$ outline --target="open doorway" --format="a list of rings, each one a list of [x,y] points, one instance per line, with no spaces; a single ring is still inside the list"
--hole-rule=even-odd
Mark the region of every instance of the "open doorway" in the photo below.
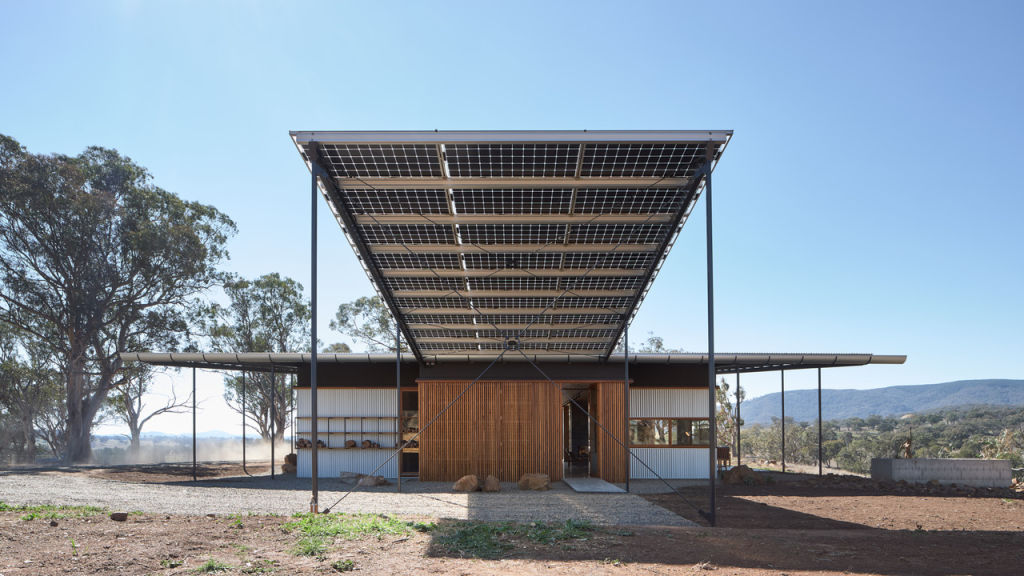
[[[592,391],[590,385],[563,385],[562,393],[563,425],[563,464],[565,477],[589,477],[596,474],[595,449],[594,451],[595,426],[584,410],[593,413],[592,404]]]

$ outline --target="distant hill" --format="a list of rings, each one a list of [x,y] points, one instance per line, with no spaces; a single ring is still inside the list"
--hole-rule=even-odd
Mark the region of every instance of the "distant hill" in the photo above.
[[[824,421],[857,417],[864,418],[873,415],[886,416],[922,412],[942,408],[971,405],[992,405],[1007,406],[1024,405],[1024,380],[989,379],[985,380],[967,380],[925,385],[911,385],[862,390],[822,390],[822,408]],[[742,402],[741,414],[745,424],[770,423],[771,417],[780,415],[780,394],[777,392]],[[786,391],[786,415],[798,421],[814,421],[817,417],[817,389]]]

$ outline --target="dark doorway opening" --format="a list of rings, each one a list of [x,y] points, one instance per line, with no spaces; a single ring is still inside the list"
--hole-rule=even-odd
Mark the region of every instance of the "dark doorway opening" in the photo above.
[[[564,476],[569,477],[588,477],[594,475],[595,468],[593,439],[595,426],[584,411],[592,412],[591,397],[591,391],[589,386],[570,387],[566,385],[563,389],[563,456]]]

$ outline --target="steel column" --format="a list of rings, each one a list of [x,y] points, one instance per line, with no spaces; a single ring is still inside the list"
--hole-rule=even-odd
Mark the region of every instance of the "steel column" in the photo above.
[[[275,460],[276,428],[276,369],[273,364],[271,367],[271,424],[270,428],[271,436],[271,458],[270,467],[271,479],[275,478]]]
[[[402,427],[401,392],[401,350],[400,346],[401,330],[400,324],[396,319],[396,338],[395,342],[396,354],[396,428],[397,437],[396,444],[400,448],[402,445]],[[399,453],[397,461],[397,491],[401,492],[401,476],[402,460],[405,454]]]
[[[822,448],[822,414],[821,369],[820,366],[817,370],[818,374],[818,467],[819,476],[821,476],[823,472],[822,467],[822,457],[823,453]]]
[[[736,464],[737,466],[741,465],[741,411],[740,406],[741,402],[740,393],[740,374],[737,369],[736,376],[736,455]]]
[[[707,277],[708,341],[708,368],[709,450],[709,502],[710,507],[708,520],[711,525],[715,526],[716,510],[717,444],[716,432],[715,389],[716,379],[714,337],[714,288],[713,275],[712,180],[711,175],[714,156],[714,147],[711,141],[706,145],[705,180],[706,210],[706,255]]]
[[[785,401],[784,397],[785,391],[785,382],[784,375],[785,371],[784,368],[780,370],[781,380],[781,450],[782,473],[785,473],[786,469],[786,457],[785,434]]]
[[[194,482],[197,480],[197,449],[196,402],[196,368],[193,367],[192,372],[192,454],[193,458],[192,473],[192,478]]]
[[[244,370],[241,375],[242,381],[242,401],[241,405],[242,409],[242,438],[243,442],[242,449],[242,460],[243,472],[248,475],[246,455],[246,424],[247,426],[246,417],[246,378]]]
[[[630,433],[630,391],[629,368],[629,345],[628,334],[629,328],[627,323],[624,332],[624,379],[625,401],[626,437],[626,445],[625,456],[626,462],[625,464],[626,476],[625,486],[627,494],[630,490],[631,462],[629,443]]]
[[[316,143],[311,143],[311,149],[314,153],[311,157],[311,265],[311,334],[310,377],[311,399],[311,438],[312,442],[311,451],[311,485],[312,493],[310,505],[310,511],[315,514],[319,513],[318,484],[318,421],[317,398],[317,208],[318,202],[317,167],[315,152],[318,148]]]

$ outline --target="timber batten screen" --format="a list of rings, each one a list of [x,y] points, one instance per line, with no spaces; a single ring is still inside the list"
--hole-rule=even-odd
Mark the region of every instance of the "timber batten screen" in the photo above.
[[[419,381],[419,421],[428,422],[437,416],[437,421],[420,435],[419,454],[419,478],[425,481],[451,481],[468,474],[492,475],[503,481],[517,481],[524,473],[539,472],[548,473],[553,481],[562,478],[561,430],[561,386],[544,381],[479,381],[446,411],[442,410],[466,388],[470,381]]]
[[[535,132],[292,132],[293,141],[320,183],[321,190],[376,289],[394,313],[417,359],[429,362],[451,355],[493,357],[510,347],[531,355],[607,358],[639,306],[696,201],[706,178],[731,138],[731,131]]]

